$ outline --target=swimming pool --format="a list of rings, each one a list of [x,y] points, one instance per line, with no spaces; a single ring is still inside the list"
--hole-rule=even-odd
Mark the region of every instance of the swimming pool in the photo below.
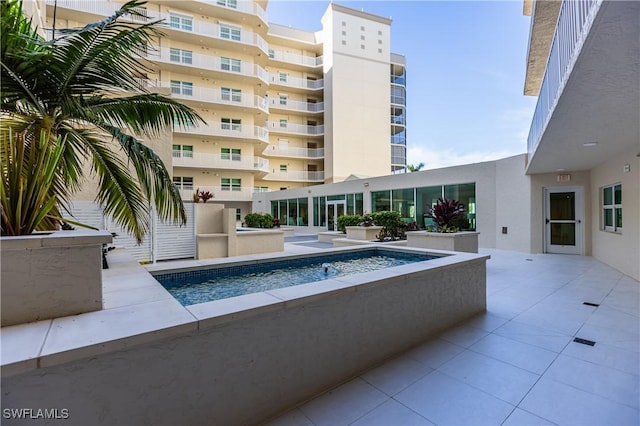
[[[433,259],[439,256],[423,253],[409,253],[376,248],[371,249],[309,257],[281,260],[206,269],[158,274],[154,276],[181,304],[185,306],[308,283],[327,280],[342,276],[379,270]]]

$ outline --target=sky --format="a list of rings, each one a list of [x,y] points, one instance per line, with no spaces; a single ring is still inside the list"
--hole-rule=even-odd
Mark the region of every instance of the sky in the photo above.
[[[338,4],[392,19],[391,30],[392,52],[405,55],[407,64],[407,164],[425,163],[424,170],[496,159],[526,152],[526,140],[537,98],[523,95],[524,80],[530,19],[522,13],[523,1],[432,1],[363,1],[336,1]],[[321,18],[329,4],[329,0],[269,0],[267,8],[268,21],[309,31],[321,30]]]

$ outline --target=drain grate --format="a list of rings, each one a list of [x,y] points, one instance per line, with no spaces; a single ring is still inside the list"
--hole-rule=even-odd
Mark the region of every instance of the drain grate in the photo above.
[[[583,302],[584,305],[595,307],[599,307],[600,305],[595,303],[587,302]]]
[[[594,346],[596,342],[594,341],[589,340],[576,337],[573,341],[577,343],[583,344],[591,346]]]

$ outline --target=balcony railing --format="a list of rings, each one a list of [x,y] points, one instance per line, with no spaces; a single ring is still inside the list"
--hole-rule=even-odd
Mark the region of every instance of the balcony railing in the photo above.
[[[267,15],[265,10],[258,4],[251,1],[240,1],[221,3],[220,0],[199,0],[204,2],[234,10],[245,13],[258,16],[260,18],[265,22],[267,22]]]
[[[317,57],[291,53],[277,50],[269,50],[268,54],[270,59],[278,61],[307,66],[312,67],[317,67],[323,65],[323,60],[322,56]]]
[[[201,186],[195,187],[191,188],[185,188],[179,189],[182,199],[186,201],[192,201],[194,193],[198,189],[203,192],[208,191],[212,193],[215,197],[209,202],[222,201],[251,201],[254,191],[254,187],[235,187],[235,188],[215,186]]]
[[[319,102],[315,103],[309,102],[290,100],[288,99],[284,100],[277,98],[271,98],[270,101],[271,108],[278,109],[282,109],[301,112],[314,113],[319,113],[324,112],[324,102]]]
[[[390,115],[391,119],[390,123],[392,124],[401,125],[406,125],[406,117],[403,115]]]
[[[256,95],[241,93],[234,93],[224,92],[220,89],[204,88],[196,86],[177,88],[172,88],[171,84],[155,80],[151,80],[139,79],[140,86],[148,89],[156,87],[171,88],[172,96],[179,99],[199,101],[241,107],[257,108],[268,114],[268,101],[264,98]]]
[[[281,147],[273,145],[266,149],[263,153],[265,155],[285,157],[310,158],[324,158],[324,149],[322,148],[310,149],[312,148],[294,147]]]
[[[174,133],[180,133],[198,135],[203,135],[219,137],[237,138],[246,139],[257,139],[268,144],[269,140],[269,133],[267,129],[262,127],[248,125],[221,123],[215,123],[209,122],[209,125],[201,125],[196,128],[174,128]]]
[[[190,153],[192,156],[184,156],[182,151],[173,151],[173,167],[180,167],[201,168],[212,169],[224,169],[247,170],[269,172],[269,161],[263,158],[250,156],[227,154],[229,155],[221,154],[197,153],[198,152]]]
[[[399,134],[392,135],[391,138],[391,144],[402,145],[406,145],[406,135],[403,133],[397,133]]]
[[[313,182],[324,181],[324,171],[280,171],[274,170],[263,179],[267,180],[290,181],[309,182]]]
[[[269,80],[269,73],[258,65],[250,62],[242,61],[238,63],[231,63],[220,57],[195,53],[185,57],[183,54],[171,56],[171,48],[161,48],[154,51],[148,51],[145,56],[151,61],[158,61],[191,67],[218,71],[227,73],[259,78],[267,84]]]
[[[549,120],[571,72],[597,13],[604,0],[564,0],[561,5],[558,20],[556,26],[544,76],[541,85],[537,103],[531,125],[527,143],[530,158],[535,151],[545,130]]]
[[[283,123],[271,121],[267,121],[266,125],[270,132],[289,133],[301,134],[306,135],[315,136],[319,136],[324,134],[324,125],[315,125],[317,126],[300,124],[288,123]]]
[[[324,88],[324,80],[322,79],[315,80],[298,78],[294,77],[286,76],[286,77],[276,73],[274,74],[270,74],[269,81],[270,84],[298,88],[313,90],[319,90]]]

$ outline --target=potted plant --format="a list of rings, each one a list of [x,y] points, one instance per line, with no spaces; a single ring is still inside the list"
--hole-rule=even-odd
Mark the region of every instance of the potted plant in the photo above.
[[[434,206],[431,206],[426,209],[425,217],[433,220],[433,228],[426,231],[419,231],[407,232],[407,246],[414,247],[478,253],[478,232],[464,231],[460,231],[460,226],[466,222],[466,210],[463,204],[454,199],[443,198],[439,198]]]

